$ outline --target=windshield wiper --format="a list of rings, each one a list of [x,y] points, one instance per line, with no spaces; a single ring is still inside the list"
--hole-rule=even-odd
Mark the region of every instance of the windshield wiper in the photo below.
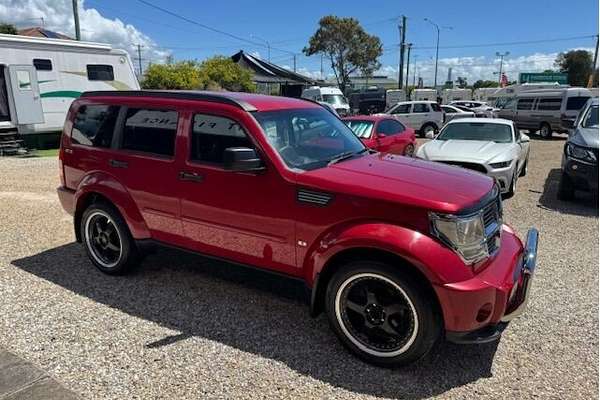
[[[359,155],[369,150],[366,147],[357,152],[352,151],[350,152],[346,152],[342,153],[334,158],[333,158],[326,164],[329,166],[331,165],[350,158],[356,155]]]

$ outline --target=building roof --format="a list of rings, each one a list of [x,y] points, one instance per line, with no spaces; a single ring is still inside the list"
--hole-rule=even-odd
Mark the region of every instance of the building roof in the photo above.
[[[263,83],[298,84],[309,84],[313,85],[317,83],[317,81],[309,77],[299,74],[253,56],[241,50],[231,57],[234,62],[253,71],[254,76],[253,81]]]
[[[42,37],[54,39],[67,39],[72,40],[74,39],[66,35],[48,30],[41,27],[31,27],[29,28],[20,29],[18,32],[19,35],[33,37]]]

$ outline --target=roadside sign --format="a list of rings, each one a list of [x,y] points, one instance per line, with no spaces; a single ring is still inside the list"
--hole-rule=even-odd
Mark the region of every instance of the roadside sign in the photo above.
[[[551,72],[543,72],[541,73],[519,73],[519,83],[552,83],[556,82],[560,84],[567,84],[567,73]]]

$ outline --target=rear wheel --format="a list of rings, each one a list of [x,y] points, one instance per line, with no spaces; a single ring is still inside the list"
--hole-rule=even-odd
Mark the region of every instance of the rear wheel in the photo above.
[[[404,149],[403,155],[410,157],[414,156],[415,146],[412,144],[408,144]]]
[[[409,364],[423,357],[432,347],[441,334],[441,324],[431,297],[412,276],[403,276],[394,268],[384,263],[372,261],[356,261],[346,265],[333,277],[328,286],[326,298],[326,308],[330,325],[342,343],[361,359],[374,364],[391,367]]]
[[[551,126],[547,123],[542,123],[540,126],[540,136],[544,139],[550,139],[552,136],[552,131]]]
[[[575,190],[570,177],[563,172],[560,179],[559,184],[557,196],[558,200],[572,200],[575,195]]]
[[[435,124],[431,123],[425,123],[421,128],[420,132],[422,137],[427,137],[428,133],[429,134],[435,135],[437,132],[437,127]]]
[[[124,220],[114,208],[104,203],[94,203],[85,210],[81,218],[80,231],[84,247],[92,263],[101,271],[108,274],[123,274],[138,261],[138,252],[132,237]]]

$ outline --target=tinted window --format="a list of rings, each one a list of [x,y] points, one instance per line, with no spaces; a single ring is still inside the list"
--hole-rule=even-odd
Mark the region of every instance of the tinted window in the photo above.
[[[405,114],[409,113],[410,109],[410,104],[403,104],[397,106],[391,110],[391,114]]]
[[[36,70],[40,70],[51,71],[52,69],[52,64],[51,60],[47,59],[33,59],[33,64]]]
[[[442,106],[443,111],[446,113],[452,114],[457,112],[456,110],[447,106]]]
[[[539,98],[537,109],[540,110],[560,110],[561,106],[561,98],[541,98],[540,100]]]
[[[127,110],[125,125],[123,131],[122,149],[124,149],[167,156],[173,156],[178,117],[177,112],[172,111],[145,109],[136,109],[132,108]]]
[[[87,65],[87,75],[89,80],[111,81],[114,80],[114,76],[113,67],[110,65]]]
[[[589,98],[590,97],[569,97],[567,101],[567,104],[566,109],[569,110],[580,110],[585,104]]]
[[[377,130],[377,133],[381,133],[385,134],[389,136],[398,134],[404,131],[404,126],[398,122],[394,120],[384,120],[379,123]]]
[[[521,98],[523,99],[519,99],[517,103],[517,109],[520,110],[531,110],[534,100],[533,98]]]
[[[197,114],[194,116],[191,139],[191,152],[190,157],[192,160],[210,163],[222,164],[225,149],[232,147],[244,147],[253,148],[254,146],[245,133],[242,127],[236,122],[228,118],[210,115]]]
[[[71,139],[73,143],[97,147],[109,148],[111,145],[115,124],[120,110],[120,106],[96,105],[84,105],[79,108],[74,120],[73,128],[71,134]]]
[[[425,113],[429,112],[429,107],[425,104],[421,103],[417,103],[413,105],[413,108],[412,113]]]
[[[436,112],[440,112],[442,111],[440,105],[436,103],[432,103],[431,106],[432,110]]]

